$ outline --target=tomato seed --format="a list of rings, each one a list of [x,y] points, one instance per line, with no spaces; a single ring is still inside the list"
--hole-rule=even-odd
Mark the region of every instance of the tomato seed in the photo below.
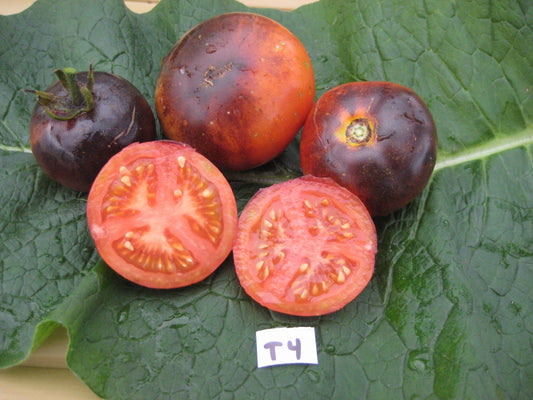
[[[275,257],[273,260],[273,263],[276,264],[282,261],[285,257],[285,253],[284,251],[280,251]]]
[[[129,176],[127,175],[125,175],[120,178],[120,180],[121,182],[128,187],[131,187],[131,180]]]
[[[308,296],[309,298],[309,293],[307,289],[303,289],[301,293],[299,295],[300,300],[307,300]]]
[[[302,273],[307,272],[305,271],[309,268],[310,264],[306,262],[304,263],[302,263],[299,268],[299,271]]]
[[[214,197],[214,193],[212,189],[211,188],[207,188],[200,194],[206,199],[212,198]]]

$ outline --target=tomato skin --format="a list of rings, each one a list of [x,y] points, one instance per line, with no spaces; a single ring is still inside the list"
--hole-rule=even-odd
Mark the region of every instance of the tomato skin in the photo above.
[[[300,316],[317,316],[337,311],[353,300],[364,288],[372,277],[377,249],[377,238],[375,226],[365,206],[355,195],[328,178],[304,176],[259,190],[244,208],[239,219],[238,232],[233,254],[237,274],[243,288],[254,300],[273,311]]]
[[[330,177],[360,197],[374,217],[387,215],[403,207],[419,195],[426,185],[434,169],[437,153],[437,138],[435,125],[432,116],[421,98],[409,88],[389,82],[351,82],[332,89],[322,95],[313,107],[302,131],[300,146],[301,168],[305,174]],[[356,134],[351,137],[350,124],[362,129],[372,133],[359,143]]]
[[[201,23],[182,36],[163,61],[156,87],[155,100],[156,111],[165,135],[171,139],[189,144],[212,161],[223,170],[242,171],[262,165],[279,155],[292,140],[302,126],[314,100],[315,92],[314,74],[311,61],[303,45],[290,31],[271,19],[253,13],[235,12],[217,16]]]
[[[131,143],[155,140],[157,135],[154,115],[147,101],[131,83],[119,76],[96,70],[94,74],[94,89],[95,107],[91,111],[83,113],[70,120],[57,120],[47,114],[41,105],[37,103],[34,109],[30,123],[30,140],[33,155],[46,174],[64,186],[77,191],[88,192],[97,174],[110,157]],[[57,81],[45,91],[64,98],[69,92]],[[81,85],[87,83],[87,72],[78,72],[76,75]]]
[[[229,184],[221,173],[210,161],[186,144],[164,140],[132,144],[111,158],[98,175],[88,196],[87,213],[89,228],[99,253],[107,264],[126,279],[145,287],[165,289],[182,287],[201,281],[217,269],[230,253],[235,239],[238,215],[235,198]]]

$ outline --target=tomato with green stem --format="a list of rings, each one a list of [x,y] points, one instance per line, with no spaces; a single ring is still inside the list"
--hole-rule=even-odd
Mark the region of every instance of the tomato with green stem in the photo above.
[[[150,106],[136,87],[124,78],[105,72],[93,71],[92,66],[87,72],[78,72],[71,68],[55,70],[58,80],[44,91],[26,90],[37,95],[38,101],[34,109],[30,123],[30,139],[32,152],[36,160],[47,175],[64,186],[77,191],[88,192],[97,174],[110,157],[131,143],[155,140],[157,136],[154,116]]]

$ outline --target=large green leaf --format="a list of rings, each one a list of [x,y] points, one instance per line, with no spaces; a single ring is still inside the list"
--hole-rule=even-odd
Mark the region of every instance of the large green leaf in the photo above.
[[[192,287],[168,291],[148,290],[126,282],[101,263],[86,229],[84,196],[65,189],[50,181],[40,170],[29,151],[28,123],[35,99],[19,90],[23,88],[44,88],[51,83],[53,68],[71,66],[83,71],[92,61],[96,69],[117,73],[132,81],[152,103],[160,61],[181,34],[202,20],[223,12],[247,9],[230,0],[165,0],[147,15],[134,15],[118,0],[40,0],[22,14],[0,18],[0,350],[0,368],[19,364],[60,323],[67,327],[71,341],[67,363],[99,396],[112,399],[276,399],[283,398],[306,399],[533,399],[533,48],[533,6],[529,0],[476,1],[321,1],[288,13],[269,10],[254,10],[282,22],[304,42],[314,63],[319,94],[338,84],[353,80],[389,80],[411,87],[429,104],[439,132],[439,156],[434,176],[424,193],[407,208],[377,221],[379,244],[376,273],[368,288],[342,311],[318,318],[297,318],[269,312],[248,298],[238,284],[230,257],[211,277]],[[276,326],[315,326],[317,333],[319,365],[256,369],[255,330]],[[241,208],[258,187],[299,174],[296,139],[283,156],[267,167],[231,179]]]

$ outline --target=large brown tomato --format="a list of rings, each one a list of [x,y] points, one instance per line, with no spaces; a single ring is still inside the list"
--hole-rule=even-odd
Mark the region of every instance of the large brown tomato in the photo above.
[[[168,138],[189,144],[223,170],[245,170],[264,164],[279,155],[292,140],[302,126],[314,100],[315,90],[314,74],[310,58],[303,45],[297,37],[280,24],[266,17],[250,13],[237,12],[224,14],[202,22],[182,36],[167,56],[163,59],[155,93],[155,106],[163,131]]]

